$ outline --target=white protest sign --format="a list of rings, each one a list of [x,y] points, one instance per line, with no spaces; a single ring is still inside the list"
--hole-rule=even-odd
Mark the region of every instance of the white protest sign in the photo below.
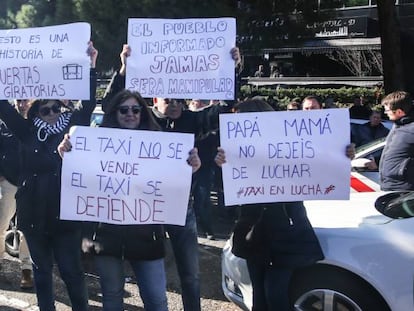
[[[62,172],[61,207],[60,219],[99,222],[118,224],[169,224],[184,225],[189,198],[192,174],[192,169],[186,162],[189,153],[194,143],[194,135],[189,134],[87,127],[72,127],[71,139],[72,151],[64,153]]]
[[[220,114],[220,137],[221,145],[225,152],[227,162],[222,166],[225,204],[232,205],[254,203],[279,202],[310,200],[332,200],[349,199],[350,187],[350,159],[346,157],[345,151],[350,139],[349,113],[348,109],[325,109],[321,110],[282,112],[268,112],[225,114]]]
[[[36,98],[45,99],[89,99],[90,58],[86,53],[91,30],[89,23],[75,23],[63,25],[34,28],[0,30],[0,99],[32,99]]]
[[[235,86],[234,62],[229,51],[235,46],[236,28],[235,18],[170,19],[151,19],[133,18],[128,20],[128,43],[131,48],[131,55],[127,60],[126,83],[126,88],[137,91],[144,97],[155,97],[188,99],[192,98],[230,100],[235,98],[234,90]]]

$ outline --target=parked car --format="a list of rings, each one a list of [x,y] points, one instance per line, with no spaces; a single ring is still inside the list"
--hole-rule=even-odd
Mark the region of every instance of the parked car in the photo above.
[[[356,159],[352,161],[354,169],[351,178],[352,191],[349,200],[339,201],[305,201],[308,216],[316,232],[325,256],[324,260],[306,268],[298,270],[293,276],[290,297],[296,310],[381,311],[385,310],[400,311],[413,310],[414,254],[414,218],[395,219],[382,214],[374,207],[377,198],[387,193],[380,191],[378,183],[378,172],[366,170],[363,165],[365,161],[380,155],[385,143],[384,138],[357,149]],[[245,261],[231,254],[231,238],[224,247],[222,255],[222,286],[225,296],[245,310],[250,310],[252,305],[252,289]]]

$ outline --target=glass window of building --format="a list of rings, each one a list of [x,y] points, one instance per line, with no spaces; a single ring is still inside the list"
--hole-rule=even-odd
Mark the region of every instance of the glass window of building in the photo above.
[[[414,0],[400,0],[396,2],[399,4],[413,4],[414,2]]]

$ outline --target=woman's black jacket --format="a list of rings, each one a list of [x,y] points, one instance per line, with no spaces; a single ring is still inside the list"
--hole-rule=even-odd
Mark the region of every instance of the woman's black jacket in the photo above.
[[[60,212],[61,166],[61,160],[56,148],[72,125],[89,125],[91,116],[96,104],[95,96],[96,88],[96,71],[91,69],[90,100],[82,102],[83,109],[74,110],[68,126],[61,133],[49,135],[45,141],[38,140],[38,128],[33,125],[32,120],[25,119],[5,100],[0,101],[0,117],[15,136],[20,141],[21,170],[16,197],[18,224],[19,229],[29,234],[40,234],[69,231],[78,227],[78,223],[59,219]]]
[[[235,227],[233,235],[233,243],[232,252],[237,256],[245,259],[278,267],[289,268],[296,268],[312,264],[324,258],[323,253],[318,240],[306,215],[306,211],[302,202],[279,202],[281,203],[252,204],[240,206],[240,215]]]

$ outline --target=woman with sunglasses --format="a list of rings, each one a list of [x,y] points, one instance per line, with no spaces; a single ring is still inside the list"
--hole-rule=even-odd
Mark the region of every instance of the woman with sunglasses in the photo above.
[[[64,110],[61,100],[44,100],[38,99],[31,101],[26,120],[6,101],[0,101],[0,117],[20,142],[21,156],[20,160],[22,168],[16,197],[18,224],[19,228],[25,235],[31,255],[38,305],[41,311],[55,311],[53,277],[53,263],[56,261],[62,279],[66,284],[73,311],[86,311],[88,307],[88,296],[81,261],[81,229],[78,223],[59,219],[60,211],[60,183],[61,159],[57,151],[57,147],[70,127],[74,125],[89,125],[91,115],[95,107],[96,77],[95,66],[98,52],[90,41],[88,51],[91,62],[90,100],[82,102],[83,108],[72,112]]]
[[[164,265],[164,246],[165,236],[163,226],[151,224],[141,225],[119,225],[100,223],[88,223],[85,227],[82,249],[95,255],[94,260],[95,266],[99,275],[103,298],[103,310],[124,310],[123,302],[125,278],[124,271],[124,259],[128,261],[135,274],[141,297],[146,311],[168,311],[166,292],[166,279]],[[160,130],[159,124],[155,120],[146,103],[139,93],[123,90],[112,99],[106,109],[101,127],[118,128],[136,130]],[[196,148],[190,151],[187,161],[192,167],[194,173],[201,165]],[[64,152],[71,151],[71,144],[68,135],[58,148],[59,153],[63,156]]]

